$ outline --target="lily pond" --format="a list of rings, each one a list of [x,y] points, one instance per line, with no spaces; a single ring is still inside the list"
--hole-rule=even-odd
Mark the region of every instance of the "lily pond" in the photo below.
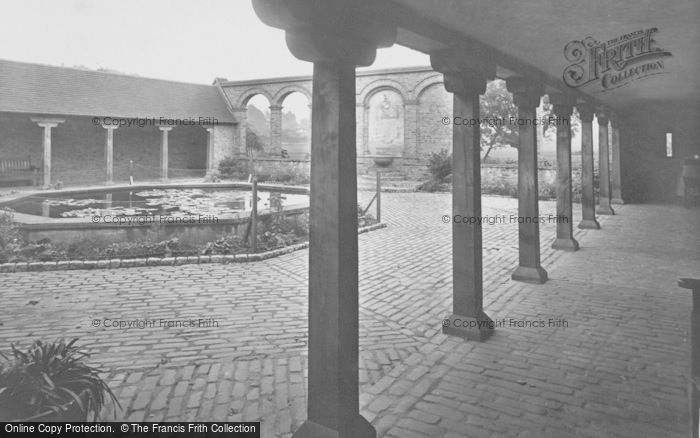
[[[55,218],[85,218],[98,215],[125,216],[149,216],[153,215],[170,216],[211,215],[221,219],[235,217],[252,210],[252,192],[246,189],[234,188],[164,188],[162,189],[145,189],[139,190],[121,189],[108,192],[90,192],[67,195],[63,197],[53,196],[35,196],[19,199],[7,206],[19,213]],[[288,206],[308,207],[309,201],[307,194],[296,194],[268,191],[258,191],[258,210],[282,208]]]

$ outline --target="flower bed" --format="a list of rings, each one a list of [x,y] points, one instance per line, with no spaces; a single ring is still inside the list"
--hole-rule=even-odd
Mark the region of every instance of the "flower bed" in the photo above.
[[[258,261],[308,247],[308,213],[301,216],[301,220],[295,218],[291,219],[281,214],[272,214],[268,220],[261,223],[257,238],[257,252],[253,252],[249,244],[237,235],[222,236],[216,240],[195,245],[185,245],[174,239],[158,242],[137,240],[103,245],[91,240],[82,240],[67,244],[54,244],[46,239],[38,242],[28,242],[23,239],[21,230],[12,220],[12,212],[0,212],[0,272],[16,272],[73,269],[112,268],[120,267],[176,265],[196,263],[224,263]],[[358,211],[358,233],[366,232],[387,226],[376,221],[371,215],[363,215]]]

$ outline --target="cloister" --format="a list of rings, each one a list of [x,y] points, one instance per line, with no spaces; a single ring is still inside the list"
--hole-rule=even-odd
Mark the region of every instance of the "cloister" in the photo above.
[[[694,28],[693,20],[668,7],[654,13],[650,2],[630,13],[625,2],[554,5],[546,1],[504,5],[485,2],[464,4],[448,1],[420,2],[413,0],[370,2],[253,0],[254,9],[264,23],[285,30],[287,46],[293,55],[314,65],[312,86],[311,205],[309,264],[309,326],[308,419],[294,435],[298,437],[375,437],[374,428],[359,414],[358,361],[358,253],[356,229],[357,182],[356,81],[355,67],[372,64],[377,48],[398,43],[429,54],[433,69],[443,75],[445,89],[453,95],[453,115],[468,119],[479,119],[479,95],[484,92],[487,81],[496,77],[505,79],[521,119],[534,119],[542,94],[548,94],[558,117],[569,118],[575,106],[581,116],[583,145],[583,192],[581,228],[598,229],[597,215],[614,215],[614,204],[627,202],[625,190],[643,179],[656,186],[644,195],[661,190],[656,181],[664,172],[653,158],[643,158],[648,150],[663,147],[655,144],[671,130],[686,154],[697,150],[698,79],[687,75],[688,60],[698,60],[690,42],[674,38],[673,33]],[[472,341],[486,341],[493,332],[494,323],[483,309],[482,229],[479,223],[452,225],[453,308],[443,332]],[[655,48],[649,40],[651,31],[635,47],[661,57],[673,74],[636,81],[606,94],[586,92],[579,82],[598,79],[615,61],[617,70],[624,66],[623,51],[631,57],[633,51],[618,40],[619,49],[597,53],[579,41],[597,32],[611,39],[611,23],[599,17],[600,10],[608,11],[620,33],[655,26],[654,20],[670,13],[674,29],[659,33]],[[468,217],[481,217],[479,126],[453,126],[453,214]],[[571,128],[557,128],[557,215],[570,219],[558,224],[553,248],[574,251],[580,246],[574,238],[571,193]],[[538,218],[537,137],[532,125],[519,125],[518,164],[518,216]],[[519,263],[511,277],[519,282],[545,283],[549,277],[540,260],[540,238],[538,221],[519,223]],[[591,124],[594,112],[599,123],[600,193],[597,205],[594,199]],[[610,172],[610,149],[615,163],[626,162],[625,171]],[[664,114],[663,110],[674,106],[683,110]],[[604,87],[622,80],[607,77]],[[677,11],[691,6],[679,0]],[[591,64],[575,64],[587,55]],[[673,57],[661,47],[672,46]],[[612,131],[612,145],[608,140],[608,130]],[[558,8],[561,14],[548,14]],[[534,29],[549,29],[541,34]]]
[[[82,336],[123,406],[119,419],[129,422],[197,421],[260,421],[264,436],[308,438],[421,437],[679,437],[689,429],[697,438],[700,390],[690,379],[700,379],[700,292],[678,288],[679,277],[700,277],[700,219],[695,208],[678,207],[677,185],[683,159],[700,153],[697,5],[687,0],[671,0],[661,8],[650,0],[593,2],[404,0],[251,0],[261,22],[284,31],[287,48],[296,58],[313,64],[313,75],[240,81],[218,78],[206,86],[0,60],[0,150],[41,164],[44,189],[78,174],[88,184],[111,185],[127,180],[132,160],[141,179],[176,179],[185,170],[211,174],[223,157],[246,155],[247,104],[257,95],[269,102],[269,156],[281,155],[285,99],[295,93],[305,96],[311,109],[309,248],[258,261],[214,263],[215,256],[165,257],[162,264],[94,263],[94,269],[71,266],[71,261],[2,264],[0,286],[7,311],[0,323],[0,341],[7,346],[19,337]],[[481,123],[453,123],[480,120],[480,97],[493,79],[504,80],[518,110],[517,125],[518,199],[482,195]],[[445,148],[452,153],[452,193],[382,193],[385,228],[358,236],[358,205],[369,205],[373,193],[358,190],[358,170],[388,156],[396,167],[425,165],[425,154]],[[547,94],[556,122],[556,200],[539,200],[537,108]],[[429,55],[431,67],[360,71],[373,63],[378,49],[398,44]],[[215,330],[115,330],[100,321],[152,321],[203,317],[218,322]],[[581,122],[581,204],[573,203],[572,117],[575,111]],[[145,120],[144,126],[113,125],[112,120]],[[192,125],[170,126],[166,120],[196,120]],[[692,290],[693,280],[679,283]]]

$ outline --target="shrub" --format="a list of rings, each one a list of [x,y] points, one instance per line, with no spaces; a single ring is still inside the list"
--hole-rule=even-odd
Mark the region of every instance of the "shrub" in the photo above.
[[[44,416],[52,414],[59,416],[63,415],[71,402],[79,407],[83,421],[87,420],[91,416],[97,420],[106,400],[106,395],[118,406],[117,398],[105,382],[99,376],[100,370],[85,364],[84,359],[89,356],[74,345],[78,338],[67,343],[63,340],[47,343],[37,340],[25,351],[21,351],[12,343],[11,348],[11,357],[3,356],[7,361],[0,368],[0,410],[10,417],[2,421],[15,420],[40,415]]]
[[[445,183],[433,180],[429,180],[419,185],[416,190],[420,191],[429,192],[441,192],[450,190],[449,185]]]
[[[269,181],[291,184],[309,184],[310,180],[309,166],[304,163],[286,162],[277,162],[272,162],[267,167],[269,170]]]
[[[509,179],[505,178],[497,179],[490,178],[482,180],[482,186],[481,186],[483,194],[492,194],[504,196],[517,197],[518,193],[517,181],[513,181]]]
[[[438,152],[433,152],[429,157],[427,166],[433,180],[439,182],[443,182],[447,176],[451,175],[452,171],[452,154],[448,153],[447,149],[443,148]]]
[[[21,247],[24,243],[21,230],[14,221],[13,211],[9,210],[0,210],[0,253],[12,253]]]
[[[219,162],[218,170],[221,177],[236,179],[247,179],[250,172],[248,159],[246,159],[231,157],[226,157]]]

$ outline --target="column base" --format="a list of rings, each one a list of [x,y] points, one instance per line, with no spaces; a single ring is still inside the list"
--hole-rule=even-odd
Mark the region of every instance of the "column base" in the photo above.
[[[611,206],[599,206],[597,210],[596,211],[597,214],[602,215],[614,215],[615,213]]]
[[[623,200],[624,199],[618,198],[613,198],[611,201],[612,204],[620,205],[624,205],[625,204]]]
[[[552,245],[553,250],[554,249],[568,251],[575,251],[579,250],[579,243],[573,238],[557,238]]]
[[[486,314],[482,312],[480,317],[477,318],[453,314],[443,320],[443,333],[448,335],[457,336],[467,340],[480,342],[484,341],[493,334],[494,328],[494,323]]]
[[[359,415],[342,430],[336,430],[307,419],[296,432],[295,431],[291,438],[377,438],[376,430],[363,416]]]
[[[601,228],[599,222],[595,219],[583,219],[578,225],[579,230],[580,229],[596,229],[596,230]]]
[[[511,277],[513,281],[520,281],[530,283],[542,284],[546,282],[548,278],[547,272],[541,267],[531,267],[519,266],[513,273]]]

